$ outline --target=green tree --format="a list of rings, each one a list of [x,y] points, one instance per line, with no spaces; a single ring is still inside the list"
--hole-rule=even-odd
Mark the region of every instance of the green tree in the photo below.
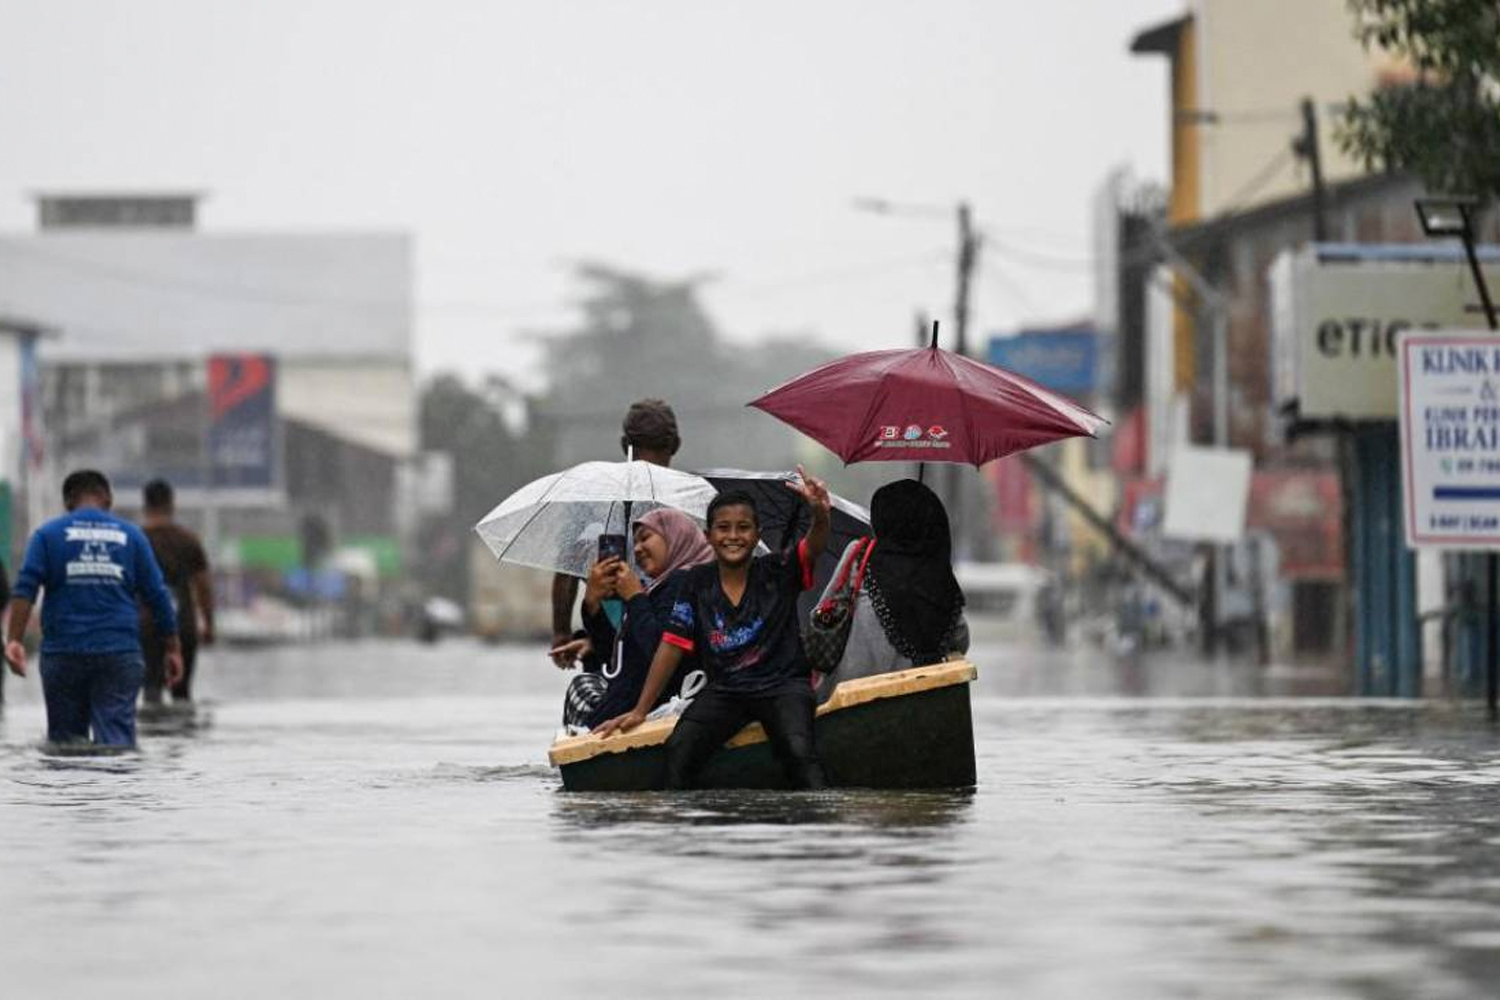
[[[1352,98],[1340,118],[1336,139],[1345,151],[1361,159],[1367,168],[1406,171],[1418,176],[1434,192],[1474,194],[1488,201],[1500,195],[1500,4],[1495,0],[1348,0],[1356,21],[1356,34],[1368,48],[1377,47],[1405,59],[1411,65],[1411,79],[1381,87],[1366,97]]]
[[[525,435],[513,433],[505,420],[506,401],[519,400],[518,394],[503,380],[493,376],[474,389],[453,373],[435,375],[424,387],[420,401],[419,426],[422,450],[444,452],[452,456],[454,471],[453,504],[449,513],[428,517],[419,528],[418,543],[422,553],[421,576],[429,591],[463,601],[467,596],[469,548],[474,539],[472,526],[506,496],[525,483],[552,470],[547,437],[530,427]]]
[[[587,263],[577,270],[579,321],[571,328],[546,334],[545,374],[549,389],[537,409],[556,434],[560,462],[617,457],[620,419],[631,401],[646,397],[666,398],[677,413],[685,446],[677,464],[688,469],[731,466],[768,469],[788,467],[799,459],[794,432],[755,411],[747,410],[744,403],[791,377],[832,359],[833,353],[808,336],[772,336],[753,344],[724,338],[700,301],[700,289],[710,278],[704,274],[679,280],[660,280],[604,265]]]

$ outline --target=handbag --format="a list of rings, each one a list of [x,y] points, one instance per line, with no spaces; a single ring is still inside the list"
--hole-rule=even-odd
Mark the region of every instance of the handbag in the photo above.
[[[803,635],[804,650],[813,669],[825,675],[833,672],[842,660],[852,625],[854,610],[870,554],[874,547],[874,540],[866,538],[856,543],[860,547],[847,559],[833,589],[814,607]]]

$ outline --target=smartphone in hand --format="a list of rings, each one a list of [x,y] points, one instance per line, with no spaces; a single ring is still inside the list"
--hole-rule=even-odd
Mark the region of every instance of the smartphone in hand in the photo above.
[[[626,550],[627,540],[625,535],[616,533],[604,533],[599,536],[598,543],[598,557],[600,561],[613,557],[626,561]]]

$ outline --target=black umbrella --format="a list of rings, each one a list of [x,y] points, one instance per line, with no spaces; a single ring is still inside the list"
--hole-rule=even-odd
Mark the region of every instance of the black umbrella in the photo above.
[[[754,498],[760,522],[762,539],[772,550],[785,550],[809,528],[811,513],[805,502],[784,484],[795,479],[795,473],[775,471],[766,472],[731,469],[712,469],[696,473],[721,492],[732,489],[744,490]],[[815,586],[803,596],[808,610],[831,578],[840,556],[851,541],[870,534],[869,515],[864,507],[831,493],[831,534],[826,550],[819,554],[815,570]]]

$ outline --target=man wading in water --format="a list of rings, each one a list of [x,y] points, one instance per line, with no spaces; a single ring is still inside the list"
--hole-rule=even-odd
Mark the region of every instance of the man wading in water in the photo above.
[[[143,528],[175,602],[183,667],[181,679],[170,687],[173,703],[191,701],[191,687],[198,645],[212,645],[214,638],[214,599],[207,557],[198,536],[175,521],[174,489],[164,479],[150,481],[143,489]],[[142,645],[146,665],[144,700],[149,704],[160,704],[165,683],[165,662],[166,646],[157,632],[148,607],[142,605],[140,622]]]
[[[152,549],[140,528],[111,514],[112,492],[106,476],[92,469],[73,472],[63,481],[62,498],[69,513],[41,525],[31,537],[14,586],[6,633],[5,658],[16,675],[26,676],[27,655],[22,640],[38,593],[45,593],[42,617],[41,675],[51,744],[87,742],[92,729],[94,745],[125,749],[135,746],[136,703],[145,670],[140,643],[137,599],[147,602],[153,613],[158,634],[164,637],[167,683],[178,682],[183,669],[175,613]]]

